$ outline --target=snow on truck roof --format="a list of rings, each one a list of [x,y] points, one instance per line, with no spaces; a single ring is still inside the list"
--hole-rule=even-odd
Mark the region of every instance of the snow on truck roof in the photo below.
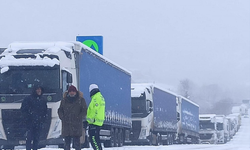
[[[174,92],[170,90],[168,90],[165,88],[164,88],[158,84],[154,83],[132,83],[131,85],[135,88],[141,89],[141,88],[145,89],[146,88],[154,87],[166,92],[174,95],[179,95]]]
[[[146,89],[146,88],[150,89],[152,88],[156,88],[168,93],[174,95],[178,96],[177,94],[169,90],[167,90],[161,87],[159,87],[159,85],[152,83],[132,83],[131,86],[131,90],[132,88],[131,92],[131,96],[134,97],[140,97],[140,96]]]
[[[186,98],[180,95],[179,96],[179,97],[189,102],[198,107],[199,107],[199,105],[189,99]]]
[[[29,43],[30,42],[17,42],[9,44],[8,48],[4,50],[2,54],[0,56],[1,60],[0,63],[1,73],[8,71],[10,65],[11,66],[27,66],[25,65],[34,66],[48,66],[52,67],[55,65],[59,65],[59,60],[56,58],[51,58],[46,56],[42,57],[41,58],[39,54],[48,54],[55,53],[62,49],[66,50],[67,51],[73,51],[68,47],[75,45],[73,44],[62,42],[54,42],[56,43],[48,42],[41,42],[37,43],[33,42]],[[26,54],[32,54],[36,56],[35,58],[30,58],[32,57],[26,58],[15,58],[14,56],[18,54],[23,54],[23,52],[19,53],[21,51],[25,51]]]
[[[62,42],[58,41],[60,42],[16,42],[9,44],[9,45],[6,51],[4,51],[10,53],[14,53],[20,50],[25,49],[43,49],[47,51],[49,49],[57,50],[62,49],[63,49],[69,52],[72,52],[72,48],[74,47],[74,44],[69,42]],[[50,52],[53,53],[53,51]],[[53,49],[54,48],[56,49]]]
[[[2,61],[0,62],[0,66],[1,68],[11,66],[32,65],[36,66],[37,65],[50,66],[54,66],[55,64],[59,64],[59,60],[55,58],[52,59],[47,57],[42,58],[38,57],[36,59],[26,58],[16,59],[12,56],[18,54],[18,52],[25,51],[29,50],[32,54],[31,49],[33,53],[38,54],[35,56],[39,56],[39,54],[52,54],[56,53],[61,50],[66,51],[71,53],[74,51],[73,50],[78,52],[80,53],[82,49],[89,53],[93,54],[95,56],[99,59],[108,64],[126,73],[127,74],[131,75],[131,73],[122,67],[116,64],[110,60],[106,58],[90,48],[80,42],[75,41],[69,42],[63,42],[59,41],[57,42],[15,42],[10,44],[7,49],[5,49],[3,53],[0,56],[1,60],[5,60],[4,62]]]
[[[132,91],[131,93],[132,95],[132,92],[134,97],[138,97],[142,94],[140,93],[143,93],[147,87],[149,89],[152,88],[156,88],[160,90],[176,96],[177,96],[179,95],[169,90],[167,90],[154,83],[132,83],[131,86]]]
[[[132,83],[131,88],[131,97],[140,97],[142,93],[147,89],[145,88],[156,88],[168,93],[176,96],[177,97],[181,98],[189,102],[198,107],[199,107],[199,105],[184,97],[169,90],[165,89],[161,87],[157,84],[153,83]]]
[[[148,89],[152,88],[150,86],[152,85],[148,84],[131,84],[131,97],[140,97],[142,93],[147,89],[145,88],[150,88]]]
[[[10,55],[6,55],[5,57],[2,57],[0,63],[1,73],[3,73],[9,70],[9,66],[23,66],[27,65],[32,66],[36,66],[40,65],[53,67],[55,64],[59,65],[59,60],[55,58],[52,59],[48,57],[41,58],[38,54],[36,57],[36,59],[27,58],[23,58],[17,59],[14,57]]]

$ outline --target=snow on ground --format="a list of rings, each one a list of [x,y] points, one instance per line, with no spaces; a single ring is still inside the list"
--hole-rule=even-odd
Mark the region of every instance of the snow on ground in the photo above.
[[[250,150],[250,118],[243,118],[242,116],[242,124],[239,130],[236,134],[233,139],[226,144],[211,145],[209,144],[203,144],[181,145],[159,146],[127,146],[116,148],[104,148],[102,149],[109,150]],[[41,150],[64,150],[62,149],[56,148],[52,146],[44,148]],[[92,148],[85,148],[87,149],[82,149],[85,150],[92,150]],[[23,148],[19,147],[21,148],[15,148],[18,149],[23,150]]]

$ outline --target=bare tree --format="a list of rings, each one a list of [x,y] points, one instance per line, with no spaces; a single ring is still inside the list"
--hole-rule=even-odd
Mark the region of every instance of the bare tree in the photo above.
[[[226,99],[221,99],[221,100],[215,103],[214,104],[210,111],[212,113],[226,115],[230,114],[231,112],[232,107],[235,105],[234,101],[230,98],[224,98]]]
[[[188,79],[183,79],[185,80],[181,80],[179,85],[178,88],[179,94],[187,98],[190,98],[192,94],[191,95],[192,91],[194,85],[193,82],[192,82]]]

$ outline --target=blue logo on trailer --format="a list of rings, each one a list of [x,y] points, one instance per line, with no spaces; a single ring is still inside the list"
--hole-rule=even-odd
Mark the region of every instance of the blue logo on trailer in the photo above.
[[[77,36],[76,39],[76,41],[78,41],[84,44],[94,50],[103,55],[103,37],[101,36]]]

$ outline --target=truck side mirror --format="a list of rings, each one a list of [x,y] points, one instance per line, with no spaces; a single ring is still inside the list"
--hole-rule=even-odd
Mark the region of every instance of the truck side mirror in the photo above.
[[[68,73],[67,74],[67,83],[72,83],[72,74]]]
[[[150,107],[149,110],[151,113],[153,111],[153,107]]]

